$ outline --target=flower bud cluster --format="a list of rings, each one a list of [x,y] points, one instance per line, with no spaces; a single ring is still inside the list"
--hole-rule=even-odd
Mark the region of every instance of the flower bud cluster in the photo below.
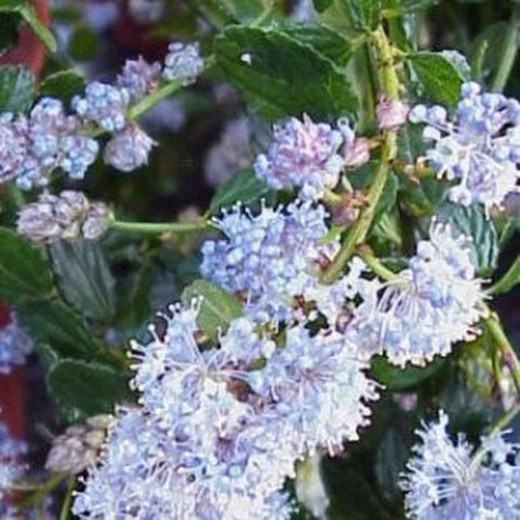
[[[166,57],[162,75],[167,81],[177,81],[184,85],[188,85],[194,82],[204,69],[204,62],[200,55],[198,43],[192,43],[184,44],[180,42],[174,42],[169,45],[169,51]]]
[[[34,345],[32,340],[21,326],[19,320],[15,314],[13,314],[9,323],[0,330],[0,374],[7,374],[11,372],[13,365],[23,365],[27,357],[34,349]]]
[[[13,439],[10,435],[6,425],[0,421],[0,507],[4,495],[9,493],[9,489],[12,485],[14,481],[22,476],[24,471],[24,467],[22,461],[23,457],[27,450],[25,443]]]
[[[475,83],[465,83],[462,87],[462,97],[458,104],[454,117],[450,119],[447,110],[440,106],[426,107],[422,105],[416,106],[410,114],[410,121],[426,124],[423,134],[425,141],[434,145],[427,150],[426,156],[439,175],[457,182],[449,191],[449,197],[453,202],[466,206],[474,203],[484,205],[487,213],[494,207],[501,208],[507,195],[518,190],[518,183],[520,163],[520,104],[517,100],[508,98],[500,94],[482,93],[481,87]]]
[[[105,440],[107,429],[113,419],[110,415],[98,415],[87,419],[85,425],[75,425],[68,428],[65,433],[57,437],[53,440],[52,447],[48,454],[45,466],[47,470],[55,472],[62,472],[74,475],[80,473],[95,463],[102,446]]]
[[[62,239],[74,240],[81,237],[87,239],[97,239],[105,232],[108,227],[110,213],[108,207],[100,202],[90,202],[83,193],[70,190],[62,191],[58,196],[46,193],[40,195],[37,202],[30,203],[23,207],[18,214],[17,229],[18,233],[26,237],[33,242],[52,243]]]
[[[190,307],[171,306],[168,313],[159,314],[162,324],[150,327],[149,342],[133,342],[134,372],[133,387],[139,392],[142,409],[121,412],[106,446],[102,464],[89,472],[84,491],[76,497],[74,512],[81,517],[104,515],[120,516],[132,511],[135,518],[148,518],[152,512],[159,518],[280,519],[289,518],[291,506],[280,491],[287,476],[294,477],[294,462],[323,447],[334,453],[341,450],[343,441],[358,439],[358,428],[368,424],[369,409],[366,403],[378,398],[376,384],[365,376],[366,364],[358,360],[355,347],[344,340],[343,335],[323,330],[312,334],[302,322],[287,329],[281,348],[272,333],[260,332],[257,323],[245,317],[235,319],[212,347],[201,349],[197,342],[201,301],[195,300]]]
[[[416,432],[422,442],[414,448],[414,454],[408,463],[406,472],[402,475],[401,486],[406,494],[406,506],[409,517],[417,520],[484,519],[517,519],[520,509],[520,468],[519,461],[520,445],[505,442],[502,433],[495,433],[481,438],[481,448],[476,450],[461,435],[454,443],[447,432],[448,416],[441,410],[438,422],[426,425]]]

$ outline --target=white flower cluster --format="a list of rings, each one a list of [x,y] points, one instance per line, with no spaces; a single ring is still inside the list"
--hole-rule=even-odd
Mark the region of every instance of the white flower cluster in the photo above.
[[[416,255],[408,261],[408,267],[400,272],[396,277],[380,287],[377,305],[362,305],[349,332],[356,343],[365,345],[369,352],[384,352],[392,363],[403,366],[408,362],[422,366],[438,355],[444,356],[450,353],[454,342],[472,338],[476,332],[473,326],[484,314],[482,303],[484,297],[479,280],[475,278],[475,269],[472,263],[467,237],[455,237],[449,225],[434,222],[431,228],[429,240],[419,240]]]
[[[105,149],[104,160],[115,168],[127,172],[147,164],[150,151],[155,142],[134,123],[130,122],[128,114],[132,104],[136,104],[153,91],[159,84],[161,77],[186,84],[193,80],[202,72],[203,64],[196,45],[180,46],[174,44],[166,59],[163,71],[158,63],[149,64],[142,59],[127,61],[115,85],[93,82],[87,85],[84,96],[75,96],[72,101],[72,113],[68,113],[60,100],[46,97],[38,101],[28,116],[9,113],[0,114],[0,183],[13,180],[22,190],[48,186],[51,173],[59,167],[72,179],[82,179],[87,169],[98,158],[99,146],[93,135],[92,123],[114,134]],[[198,66],[188,70],[188,63],[195,60]],[[175,68],[173,61],[182,64]]]
[[[410,121],[426,124],[423,134],[425,140],[434,144],[427,152],[426,156],[440,175],[457,182],[449,191],[449,197],[453,202],[466,206],[475,203],[484,205],[488,213],[494,207],[502,207],[506,196],[510,193],[518,191],[518,184],[520,160],[520,104],[517,100],[508,98],[500,94],[484,93],[478,84],[469,82],[462,85],[462,98],[458,104],[454,118],[450,120],[446,109],[440,106],[435,106],[428,108],[423,105],[415,106],[410,115]]]
[[[8,493],[10,487],[14,481],[22,476],[24,471],[23,461],[23,457],[27,449],[25,443],[13,439],[10,435],[6,425],[0,421],[0,507],[1,509],[3,496]]]
[[[34,345],[32,340],[21,326],[19,320],[15,314],[11,314],[10,322],[0,330],[0,374],[6,374],[10,373],[14,365],[20,365],[24,364],[27,357],[34,349]]]
[[[438,422],[425,426],[417,432],[422,442],[414,448],[414,455],[407,465],[407,470],[401,481],[401,486],[406,494],[406,509],[411,518],[418,520],[512,520],[520,517],[520,468],[519,461],[520,445],[506,442],[500,432],[482,438],[480,447],[477,451],[461,436],[453,443],[447,432],[448,416],[441,410]]]
[[[167,314],[161,314],[162,323],[150,329],[150,342],[133,344],[135,377],[132,385],[139,391],[142,410],[122,411],[109,439],[102,465],[90,471],[85,490],[77,496],[73,511],[81,517],[131,515],[135,518],[188,518],[237,520],[289,518],[291,507],[280,491],[287,477],[294,477],[294,462],[323,446],[333,453],[341,450],[343,441],[358,439],[358,428],[367,424],[370,413],[366,403],[378,398],[377,385],[365,376],[366,363],[357,359],[356,348],[331,329],[311,333],[302,322],[291,326],[283,334],[262,332],[255,322],[245,317],[235,319],[214,347],[202,349],[197,342],[200,301],[194,301],[191,307],[172,306]]]

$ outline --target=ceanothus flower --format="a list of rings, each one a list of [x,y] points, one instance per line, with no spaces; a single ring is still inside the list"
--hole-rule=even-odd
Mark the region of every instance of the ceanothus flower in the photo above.
[[[126,126],[127,118],[126,113],[130,100],[130,92],[125,88],[120,88],[107,84],[99,82],[94,82],[87,85],[84,97],[79,96],[75,96],[72,101],[72,106],[78,115],[96,123],[108,132],[116,132],[121,130]]]
[[[167,81],[178,81],[185,86],[193,83],[196,79],[204,70],[204,61],[200,55],[198,43],[190,43],[184,44],[180,42],[172,42],[168,48],[168,53],[165,58],[165,62],[162,75]]]
[[[460,435],[454,443],[447,433],[448,417],[441,410],[438,422],[426,425],[416,432],[421,440],[421,444],[415,446],[400,484],[406,495],[406,509],[411,518],[418,520],[512,520],[520,517],[520,486],[519,445],[505,442],[502,432],[483,437],[481,447],[476,450]]]
[[[316,199],[321,197],[326,188],[334,188],[338,182],[341,170],[346,162],[340,153],[340,148],[343,142],[343,133],[324,123],[314,123],[305,113],[302,121],[292,117],[284,126],[275,125],[273,129],[274,139],[267,153],[258,155],[254,165],[256,174],[265,181],[271,187],[277,190],[296,187],[301,189],[300,196],[305,199]]]
[[[135,124],[130,124],[123,130],[115,134],[107,144],[104,153],[104,162],[119,170],[125,172],[129,172],[148,164],[149,153],[156,142],[145,133],[140,127]]]
[[[8,493],[10,487],[16,479],[20,478],[23,474],[24,470],[22,459],[27,450],[26,443],[13,439],[10,435],[6,425],[0,421],[0,503],[4,495]]]
[[[365,345],[371,352],[384,351],[392,363],[403,366],[408,362],[422,366],[436,355],[445,356],[451,352],[453,342],[473,338],[476,332],[473,326],[485,313],[481,305],[484,298],[480,281],[475,278],[475,269],[472,263],[467,237],[461,236],[455,237],[448,224],[434,223],[430,231],[430,240],[419,240],[416,255],[408,261],[408,267],[400,272],[395,278],[381,285],[377,306],[370,302],[371,298],[367,298],[368,306],[359,306],[354,322],[347,333],[352,342]]]
[[[224,239],[206,241],[202,247],[203,260],[200,268],[202,275],[233,292],[243,294],[247,301],[246,311],[262,320],[276,319],[287,319],[294,297],[302,295],[310,284],[316,283],[316,274],[322,262],[327,262],[338,246],[336,241],[324,245],[322,240],[328,229],[325,221],[327,214],[323,206],[313,207],[311,203],[298,201],[285,207],[270,208],[263,205],[257,216],[240,205],[224,212],[215,222],[225,235]]]
[[[434,145],[427,150],[426,156],[439,175],[457,182],[449,191],[449,197],[453,202],[466,206],[475,203],[484,205],[487,213],[494,207],[502,207],[506,196],[510,193],[518,191],[518,185],[520,158],[520,104],[517,100],[493,93],[482,93],[479,84],[470,82],[463,84],[461,93],[462,97],[458,104],[454,117],[450,120],[446,109],[440,106],[426,107],[420,104],[412,110],[409,120],[426,124],[423,134],[425,141]]]
[[[153,91],[159,84],[161,72],[161,65],[157,62],[150,64],[140,56],[137,60],[127,60],[124,65],[121,74],[117,76],[116,85],[120,88],[125,89],[129,94],[133,102],[138,102]]]
[[[9,323],[0,330],[0,374],[6,374],[10,373],[13,366],[24,364],[27,357],[33,350],[34,346],[32,339],[27,334],[20,324],[17,316],[13,314]]]

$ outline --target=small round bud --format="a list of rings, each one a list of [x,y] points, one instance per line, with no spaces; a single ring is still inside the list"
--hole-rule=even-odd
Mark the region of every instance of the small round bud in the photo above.
[[[104,153],[104,162],[121,171],[126,172],[132,171],[148,164],[148,158],[151,148],[155,145],[155,141],[150,138],[147,134],[136,125],[133,124],[126,127],[123,131],[116,134],[107,144]]]
[[[162,74],[165,79],[169,81],[179,81],[184,85],[188,85],[194,82],[199,75],[203,72],[204,66],[204,62],[199,52],[199,47],[198,43],[192,43],[184,44],[180,42],[174,42],[169,45],[169,51],[165,59],[165,63]]]

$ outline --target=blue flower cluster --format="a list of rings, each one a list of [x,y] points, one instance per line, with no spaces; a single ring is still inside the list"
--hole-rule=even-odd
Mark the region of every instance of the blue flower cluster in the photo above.
[[[14,365],[20,365],[24,364],[27,357],[33,350],[34,346],[33,342],[22,327],[16,315],[12,314],[10,322],[0,330],[0,374],[6,374],[10,373]]]

